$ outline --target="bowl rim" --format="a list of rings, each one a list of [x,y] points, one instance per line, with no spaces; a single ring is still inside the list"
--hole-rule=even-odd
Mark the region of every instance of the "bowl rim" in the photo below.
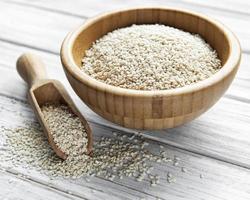
[[[219,82],[228,76],[234,69],[238,67],[241,59],[241,49],[240,44],[236,36],[223,24],[218,21],[207,16],[202,14],[185,9],[175,7],[157,6],[144,6],[142,7],[132,7],[110,11],[99,14],[92,18],[86,20],[83,24],[79,26],[68,34],[65,38],[62,44],[60,54],[62,64],[66,73],[70,73],[73,78],[88,86],[97,90],[117,95],[128,96],[146,97],[167,96],[172,96],[185,94],[189,93],[193,93],[204,89],[213,85]],[[99,20],[105,17],[123,12],[134,10],[142,10],[144,9],[169,10],[186,14],[192,15],[197,17],[202,18],[215,26],[223,32],[225,36],[229,43],[229,54],[228,58],[220,70],[208,78],[193,84],[178,88],[163,90],[140,90],[123,88],[110,85],[95,79],[80,70],[79,66],[75,62],[72,53],[73,46],[74,42],[78,35],[88,27]]]

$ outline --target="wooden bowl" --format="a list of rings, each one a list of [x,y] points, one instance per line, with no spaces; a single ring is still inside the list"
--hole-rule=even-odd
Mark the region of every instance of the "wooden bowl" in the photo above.
[[[237,71],[241,57],[241,49],[238,40],[230,30],[220,23],[210,18],[200,14],[185,10],[175,8],[155,7],[145,8],[133,8],[115,11],[99,15],[89,20],[68,35],[63,42],[61,50],[61,60],[67,77],[71,85],[80,98],[94,111],[106,119],[113,122],[129,128],[144,129],[155,129],[172,128],[192,120],[206,111],[220,98],[230,85]],[[221,70],[209,78],[198,83],[180,88],[167,90],[148,91],[127,89],[117,87],[105,84],[87,75],[80,70],[81,62],[86,50],[91,47],[92,43],[104,35],[118,28],[125,27],[135,24],[157,24],[163,24],[174,27],[193,33],[197,33],[203,37],[217,52],[223,66]]]

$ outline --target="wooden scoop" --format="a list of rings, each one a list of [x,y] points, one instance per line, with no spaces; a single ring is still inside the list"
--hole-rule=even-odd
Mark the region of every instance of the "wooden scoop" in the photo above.
[[[28,94],[28,100],[32,107],[48,139],[50,145],[57,155],[61,158],[65,160],[67,156],[55,143],[51,134],[49,127],[44,119],[43,115],[41,111],[41,107],[45,104],[49,103],[52,104],[60,104],[67,105],[72,111],[75,114],[79,117],[85,127],[88,138],[87,152],[89,155],[92,151],[92,133],[90,128],[85,118],[84,118],[76,107],[69,95],[63,86],[60,82],[56,80],[48,79],[47,76],[44,64],[38,56],[31,54],[26,53],[19,57],[16,64],[17,70],[20,75],[28,84],[30,88]]]

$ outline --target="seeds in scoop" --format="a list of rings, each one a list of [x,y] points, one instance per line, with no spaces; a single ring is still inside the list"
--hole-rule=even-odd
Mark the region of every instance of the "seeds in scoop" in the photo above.
[[[42,106],[41,110],[44,118],[46,122],[53,137],[54,141],[59,148],[65,153],[73,159],[77,156],[85,154],[87,149],[87,141],[88,143],[87,134],[85,128],[80,119],[80,118],[73,113],[68,106],[64,105],[57,105],[50,104]]]
[[[221,67],[221,63],[215,50],[198,35],[192,34],[172,27],[156,24],[154,25],[133,25],[128,27],[115,30],[109,33],[95,42],[89,50],[86,50],[85,55],[82,60],[82,71],[94,78],[104,83],[119,87],[140,90],[164,90],[177,88],[196,83],[205,79],[216,73]]]

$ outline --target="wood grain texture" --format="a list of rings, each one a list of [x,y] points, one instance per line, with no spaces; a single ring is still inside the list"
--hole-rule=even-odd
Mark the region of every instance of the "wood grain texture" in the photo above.
[[[22,6],[16,5],[11,5],[4,2],[0,2],[0,18],[6,20],[0,20],[1,28],[0,36],[0,40],[8,41],[8,42],[29,47],[47,52],[58,55],[59,53],[61,44],[68,31],[86,20],[78,18],[71,16],[65,16],[61,14],[40,10],[32,8],[26,8]],[[34,31],[31,35],[30,30]],[[16,12],[13,15],[13,10]]]
[[[148,199],[184,199],[197,200],[201,198],[213,200],[226,199],[237,199],[242,200],[250,198],[250,177],[249,170],[238,167],[230,164],[205,157],[201,155],[190,153],[168,145],[163,144],[163,148],[167,151],[170,157],[177,156],[181,159],[178,166],[173,166],[171,163],[167,164],[151,163],[154,167],[154,173],[161,175],[160,184],[155,187],[150,187],[147,181],[138,182],[131,178],[125,178],[121,180],[108,181],[98,177],[91,177],[89,182],[84,177],[79,179],[74,180],[69,178],[65,179],[61,178],[52,178],[42,174],[34,170],[28,170],[21,167],[9,169],[7,172],[11,174],[15,174],[19,173],[27,176],[31,182],[37,182],[43,186],[49,184],[50,187],[61,192],[69,193],[75,197],[90,199],[139,199],[143,198]],[[9,98],[0,96],[0,100],[1,114],[7,117],[0,119],[0,123],[6,126],[10,126],[12,121],[15,121],[16,125],[22,125],[24,121],[34,121],[34,115],[28,104]],[[99,140],[101,136],[113,138],[112,129],[91,123],[95,140]],[[149,144],[148,148],[151,152],[155,153],[159,152],[159,146],[161,143],[148,139]],[[171,184],[167,183],[166,178],[167,172],[171,172],[176,178],[176,182]],[[185,174],[180,170],[183,165],[188,170]],[[124,134],[130,137],[131,133],[119,131],[120,134]],[[2,162],[0,167],[5,168],[8,167]],[[200,173],[204,176],[201,180]]]
[[[109,11],[115,9],[120,9],[125,7],[138,6],[153,6],[176,6],[180,8],[184,8],[199,12],[207,15],[222,22],[227,26],[231,28],[238,37],[241,43],[244,52],[250,52],[250,39],[249,18],[248,11],[249,13],[249,4],[246,0],[236,1],[231,0],[229,1],[225,0],[215,3],[217,1],[211,0],[207,1],[191,0],[135,0],[132,1],[128,0],[119,1],[115,0],[108,0],[104,1],[96,0],[75,0],[73,6],[70,0],[64,0],[62,4],[60,0],[55,0],[52,2],[49,0],[38,1],[20,0],[7,0],[6,2],[10,3],[11,2],[17,5],[19,5],[20,9],[29,7],[33,10],[37,10],[37,14],[43,11],[59,12],[57,13],[69,16],[82,19],[87,17],[91,17],[105,11]],[[232,12],[232,10],[237,10],[239,11],[244,10],[244,13],[238,12]],[[77,26],[77,18],[75,23]]]
[[[8,0],[8,2],[13,3],[35,7],[42,9],[46,9],[55,12],[62,12],[67,15],[85,16],[82,12],[82,8],[80,6],[85,6],[84,10],[86,14],[91,16],[96,13],[100,10],[115,9],[126,6],[131,5],[137,6],[140,5],[149,5],[156,4],[154,5],[174,4],[184,6],[193,6],[194,8],[208,10],[212,10],[219,13],[228,12],[232,12],[241,15],[249,15],[250,3],[244,0],[237,1],[231,0],[223,0],[219,2],[212,0],[207,1],[199,0],[153,0],[155,1],[149,0],[120,1],[110,0],[106,0],[106,4],[97,0],[93,0],[90,2],[87,0],[83,2],[79,0],[75,1],[78,6],[72,6],[71,7],[70,0],[64,0],[64,4],[59,4],[57,0],[50,2],[47,0],[39,1],[19,0]],[[7,1],[3,0],[1,1]]]
[[[223,0],[219,1],[213,0],[206,1],[200,0],[184,0],[182,1],[188,4],[193,4],[195,5],[204,7],[208,9],[215,9],[220,11],[223,12],[225,11],[241,15],[250,15],[250,5],[249,1],[241,0],[237,1],[233,0]]]
[[[232,33],[224,26],[211,19],[193,12],[189,11],[161,7],[149,8],[139,8],[126,9],[107,13],[88,20],[85,24],[79,27],[70,33],[63,42],[61,50],[61,59],[67,77],[71,85],[77,94],[92,110],[108,120],[128,128],[145,129],[157,129],[172,128],[181,125],[194,119],[210,108],[224,93],[231,83],[237,71],[241,56],[241,50],[238,41]],[[216,50],[223,66],[221,70],[211,77],[195,84],[171,90],[145,91],[126,89],[108,85],[94,79],[86,74],[81,72],[80,68],[82,64],[81,62],[86,50],[98,39],[109,32],[119,28],[130,26],[133,24],[163,24],[171,26],[200,35]],[[109,105],[106,108],[100,107],[96,100],[98,95],[104,91],[105,95],[100,101]],[[113,105],[130,110],[131,112],[126,113],[122,111],[113,109]],[[126,106],[131,103],[131,107]]]
[[[30,89],[31,88],[38,82],[44,79],[47,79],[47,73],[46,73],[44,64],[40,58],[35,55],[29,54],[24,54],[17,59],[16,67],[19,74],[24,80],[28,85]]]
[[[0,198],[3,200],[7,199],[20,200],[26,200],[43,199],[52,200],[56,199],[67,200],[77,200],[81,199],[60,191],[54,189],[36,182],[28,180],[27,178],[3,171],[2,172],[0,168],[0,189],[1,187],[0,194]]]

